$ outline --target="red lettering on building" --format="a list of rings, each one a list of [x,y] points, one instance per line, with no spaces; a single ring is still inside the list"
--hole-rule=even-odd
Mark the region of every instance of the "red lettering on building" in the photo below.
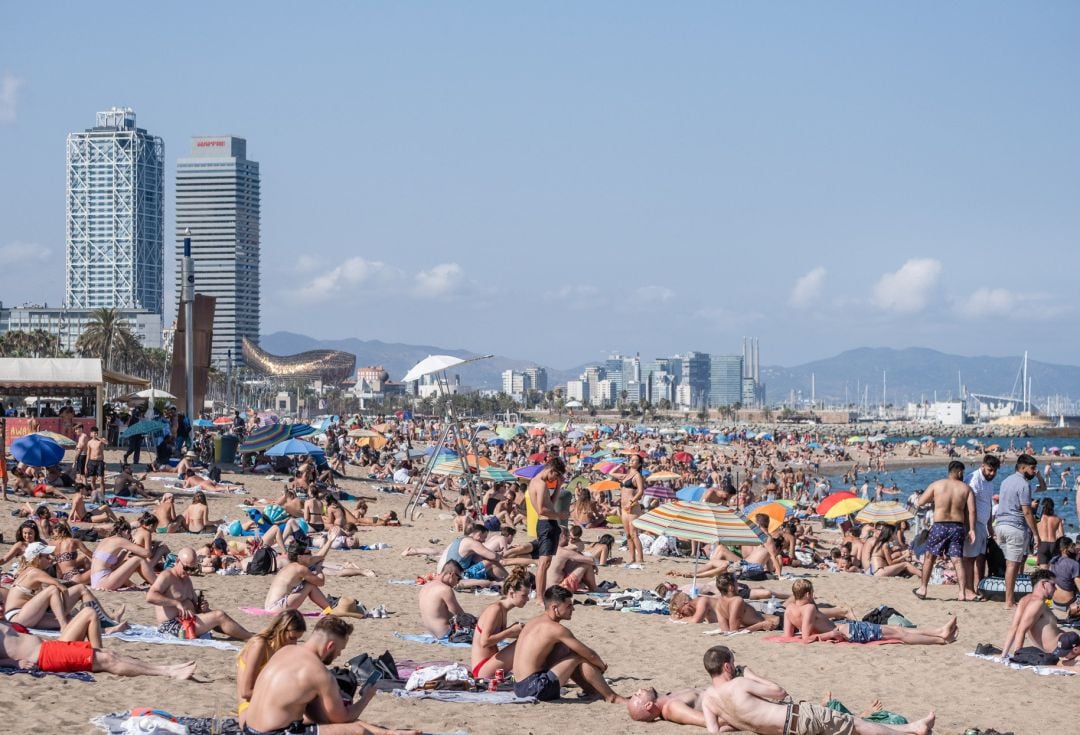
[[[196,147],[202,148],[203,147],[225,147],[225,140],[203,140],[196,142]]]

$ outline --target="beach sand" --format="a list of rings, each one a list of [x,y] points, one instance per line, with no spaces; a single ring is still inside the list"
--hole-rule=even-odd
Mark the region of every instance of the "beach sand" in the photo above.
[[[938,647],[805,645],[765,642],[763,633],[728,638],[704,635],[712,626],[673,625],[663,616],[613,612],[594,607],[577,607],[570,628],[609,663],[608,675],[616,691],[627,696],[641,686],[664,690],[708,684],[701,662],[705,650],[720,643],[732,647],[739,662],[782,685],[797,699],[819,701],[828,690],[855,712],[877,697],[890,709],[914,719],[936,709],[939,733],[962,733],[971,726],[1024,733],[1075,732],[1074,705],[1080,677],[1042,677],[964,655],[981,642],[1001,643],[1011,617],[1000,603],[960,604],[952,600],[956,587],[931,587],[931,600],[919,601],[910,593],[915,581],[811,572],[819,600],[853,606],[861,614],[881,603],[893,606],[921,627],[939,627],[953,614],[959,616],[959,642]],[[178,714],[207,716],[235,711],[235,653],[205,648],[135,644],[106,639],[109,650],[157,662],[198,661],[197,681],[180,683],[160,678],[125,679],[98,673],[96,683],[16,676],[0,678],[0,701],[11,732],[94,732],[87,720],[96,715],[137,706],[154,707]],[[410,578],[434,568],[421,557],[401,558],[404,547],[452,539],[449,514],[426,510],[423,517],[400,528],[377,528],[366,533],[371,543],[388,542],[389,550],[331,552],[330,561],[351,561],[377,571],[379,577],[329,578],[325,589],[331,594],[353,596],[370,608],[383,603],[393,616],[359,621],[343,659],[365,652],[377,655],[389,649],[397,659],[430,660],[447,659],[468,662],[468,650],[425,645],[395,639],[394,632],[421,633],[415,602],[418,587],[388,584],[389,579]],[[575,688],[565,702],[527,706],[479,706],[396,699],[388,694],[377,695],[363,719],[387,726],[420,728],[427,732],[512,733],[645,732],[657,734],[695,731],[664,723],[631,722],[623,706],[577,701]],[[212,603],[256,631],[270,619],[241,614],[240,606],[261,606],[269,578],[211,576],[194,580]],[[655,587],[669,568],[690,569],[689,561],[648,559],[645,570],[603,569],[600,576],[624,587]],[[153,611],[140,592],[99,593],[108,609],[124,602],[132,622],[153,623]],[[244,482],[256,498],[279,495],[284,479],[225,474]],[[211,516],[238,517],[237,498],[211,498]],[[380,496],[369,512],[404,511],[404,496]],[[464,609],[477,614],[496,598],[462,593]],[[18,521],[7,512],[15,505],[3,504],[0,528],[10,540]],[[354,492],[370,491],[375,486],[348,479],[343,485]],[[175,550],[192,537],[170,534],[162,538]],[[536,614],[532,603],[524,610],[511,612],[511,621]],[[760,583],[772,589],[790,589],[790,580]],[[119,455],[109,452],[111,469]]]

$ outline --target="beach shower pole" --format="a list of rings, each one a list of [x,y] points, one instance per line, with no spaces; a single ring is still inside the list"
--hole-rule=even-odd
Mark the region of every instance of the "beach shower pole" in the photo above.
[[[189,421],[194,419],[194,342],[193,305],[195,290],[195,276],[193,259],[191,253],[191,236],[190,229],[186,228],[184,234],[184,256],[182,262],[182,299],[184,311],[185,327],[185,394],[186,414]]]

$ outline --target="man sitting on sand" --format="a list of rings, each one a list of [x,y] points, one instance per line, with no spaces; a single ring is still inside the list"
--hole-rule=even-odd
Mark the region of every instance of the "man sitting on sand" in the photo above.
[[[515,681],[514,693],[520,697],[535,697],[541,701],[558,700],[561,695],[561,686],[571,679],[579,685],[587,695],[600,697],[609,703],[622,703],[626,700],[614,693],[603,677],[608,665],[593,650],[577,639],[569,629],[562,625],[562,620],[571,620],[573,612],[573,595],[569,590],[557,585],[548,588],[543,594],[544,611],[525,625],[517,639],[513,670]]]
[[[838,628],[815,604],[812,583],[806,579],[797,579],[792,586],[792,597],[787,604],[784,625],[784,637],[791,637],[800,631],[803,642],[826,641],[846,641],[854,643],[869,643],[888,638],[897,640],[908,645],[941,645],[953,643],[957,636],[957,621],[954,616],[943,628],[932,631],[923,631],[896,626],[882,625],[856,620],[845,620],[845,628]]]
[[[782,608],[777,615],[765,615],[745,602],[739,593],[738,584],[732,574],[722,574],[717,577],[716,586],[719,595],[715,603],[715,612],[720,629],[726,631],[746,630],[750,632],[778,630],[784,628],[784,612]]]
[[[365,687],[358,701],[349,704],[345,703],[336,680],[327,668],[345,648],[354,628],[339,617],[331,615],[318,620],[309,639],[300,644],[284,646],[274,653],[259,673],[254,685],[249,705],[245,710],[246,720],[241,731],[245,735],[412,735],[417,731],[388,730],[356,720],[374,695],[375,686]]]
[[[184,619],[194,619],[196,635],[201,636],[210,631],[215,630],[231,638],[245,641],[253,635],[222,610],[211,610],[201,595],[196,593],[190,577],[191,573],[199,573],[201,569],[194,550],[184,546],[177,554],[177,560],[174,566],[160,573],[146,594],[146,601],[158,607],[156,614],[159,632],[180,638],[185,638]]]
[[[308,598],[320,609],[326,611],[334,605],[321,589],[325,583],[325,575],[321,568],[321,564],[339,532],[335,529],[328,532],[328,542],[315,554],[303,559],[307,555],[308,549],[306,542],[295,540],[286,545],[286,558],[288,562],[277,571],[264,600],[264,608],[268,610],[299,609]]]
[[[1033,643],[1042,651],[1053,655],[1070,666],[1080,654],[1080,634],[1074,631],[1061,632],[1055,617],[1046,604],[1052,598],[1055,585],[1053,571],[1038,569],[1031,573],[1032,592],[1019,600],[1005,641],[1002,647],[1002,657],[1006,659],[1024,645],[1026,637],[1030,635]]]
[[[460,564],[455,561],[447,561],[433,579],[425,583],[421,588],[418,599],[421,622],[430,634],[441,639],[449,635],[453,627],[452,617],[466,622],[468,617],[455,596],[454,586],[461,581],[463,572]]]
[[[574,592],[581,590],[590,591],[596,591],[597,587],[595,568],[597,563],[594,557],[579,552],[572,546],[566,545],[558,547],[548,571],[548,579]],[[563,529],[560,537],[565,540],[568,533]]]
[[[45,641],[39,637],[31,634],[22,626],[0,621],[0,667],[31,669],[54,673],[103,672],[121,676],[166,676],[179,680],[189,679],[193,676],[196,666],[194,662],[165,666],[147,664],[139,660],[104,651],[85,640],[87,633],[86,625],[81,621],[76,625],[78,618],[71,621],[58,640]],[[92,616],[84,616],[87,622]]]
[[[657,690],[651,687],[638,690],[625,702],[631,719],[641,722],[650,722],[662,720],[676,724],[689,725],[705,728],[706,724],[701,702],[704,689],[689,688],[673,691],[663,695],[658,694]]]
[[[767,735],[894,735],[900,733],[931,735],[935,721],[934,713],[912,724],[887,726],[866,721],[847,714],[805,701],[795,703],[783,688],[745,668],[735,666],[733,652],[725,646],[715,646],[705,652],[704,665],[712,680],[711,686],[703,693],[702,706],[706,727],[710,733],[744,731]]]

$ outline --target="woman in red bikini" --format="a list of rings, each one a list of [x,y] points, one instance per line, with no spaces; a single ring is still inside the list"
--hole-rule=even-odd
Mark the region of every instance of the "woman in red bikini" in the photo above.
[[[502,584],[502,598],[485,609],[476,623],[471,652],[472,678],[490,678],[499,668],[508,671],[512,669],[517,637],[524,623],[507,626],[507,617],[510,610],[523,608],[527,604],[530,594],[535,587],[535,577],[522,566],[515,566]],[[499,650],[498,642],[511,639],[516,640]]]

